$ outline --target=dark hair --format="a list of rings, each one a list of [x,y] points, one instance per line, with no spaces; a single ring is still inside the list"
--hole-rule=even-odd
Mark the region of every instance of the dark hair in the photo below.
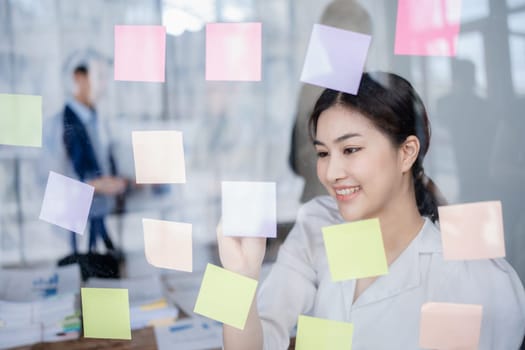
[[[356,110],[366,117],[381,131],[388,137],[395,146],[400,146],[409,136],[414,135],[420,140],[420,150],[418,156],[412,167],[412,173],[418,210],[422,216],[428,216],[434,223],[438,218],[437,206],[445,204],[445,200],[431,179],[424,175],[423,161],[429,147],[431,135],[429,120],[423,102],[409,82],[401,77],[391,73],[381,72],[363,73],[360,86],[357,95],[350,94],[328,89],[323,92],[317,101],[309,121],[310,136],[314,139],[317,129],[317,123],[322,112],[335,105],[339,105]]]
[[[77,66],[76,66],[73,72],[74,75],[80,74],[84,75],[88,75],[88,67],[86,65],[82,64]]]

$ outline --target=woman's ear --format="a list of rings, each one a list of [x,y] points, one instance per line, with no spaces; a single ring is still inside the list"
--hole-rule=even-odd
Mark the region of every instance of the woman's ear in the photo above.
[[[408,136],[399,149],[400,163],[402,172],[406,172],[410,170],[417,159],[419,154],[420,149],[420,145],[419,140],[416,136],[412,135]]]

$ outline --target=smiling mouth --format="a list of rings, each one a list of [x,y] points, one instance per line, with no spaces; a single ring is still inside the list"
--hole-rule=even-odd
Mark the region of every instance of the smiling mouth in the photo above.
[[[350,187],[342,189],[339,189],[335,190],[336,198],[339,200],[348,200],[356,196],[359,191],[361,190],[361,186],[353,186],[355,187]]]

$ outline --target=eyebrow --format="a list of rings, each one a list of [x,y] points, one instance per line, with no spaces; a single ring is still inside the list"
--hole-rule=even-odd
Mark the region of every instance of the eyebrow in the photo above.
[[[358,137],[362,136],[361,134],[357,133],[348,133],[338,137],[334,140],[334,143],[339,143],[344,141],[350,138],[354,137]],[[325,146],[326,145],[322,142],[316,139],[313,142],[314,146],[317,145]]]

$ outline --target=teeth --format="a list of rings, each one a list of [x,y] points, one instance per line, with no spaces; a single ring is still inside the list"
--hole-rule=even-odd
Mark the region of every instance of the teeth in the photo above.
[[[341,195],[347,195],[352,194],[359,190],[359,187],[352,187],[354,188],[349,188],[340,190],[336,190],[336,194]]]

